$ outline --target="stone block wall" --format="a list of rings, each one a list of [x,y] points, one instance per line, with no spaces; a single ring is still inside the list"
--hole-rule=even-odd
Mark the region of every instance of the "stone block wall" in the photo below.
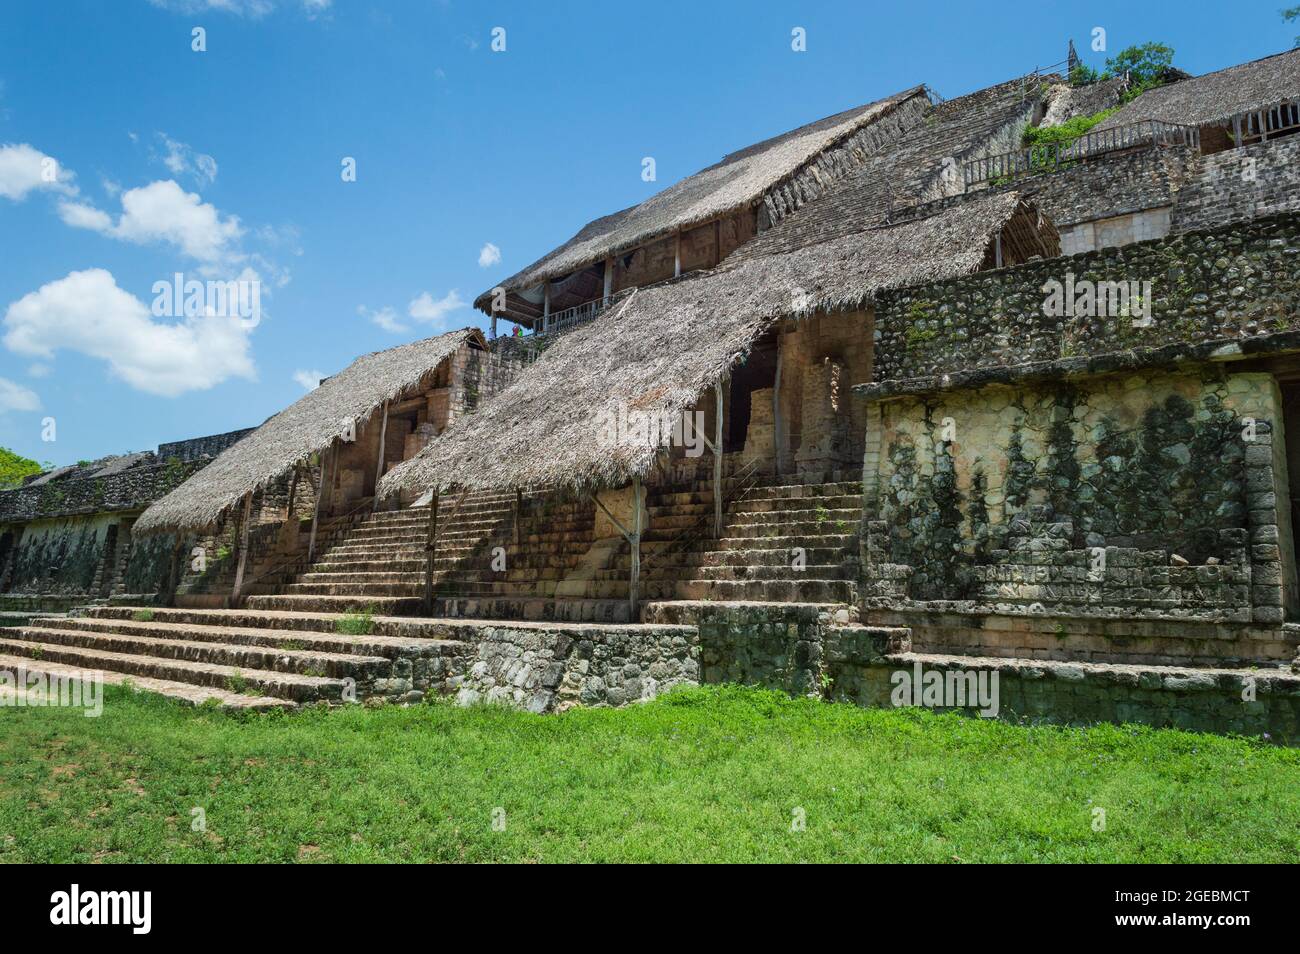
[[[1295,591],[1289,515],[1286,463],[1280,452],[1280,397],[1272,376],[1208,366],[1194,371],[1129,373],[1077,382],[950,392],[885,401],[877,407],[876,442],[864,459],[864,586],[867,605],[964,605],[967,611],[1176,617],[1247,623],[1281,624],[1285,596]]]
[[[1136,242],[1160,239],[1170,234],[1172,207],[1162,207],[1079,223],[1073,226],[1060,228],[1060,246],[1062,255],[1070,255],[1092,251],[1099,248],[1127,245]]]
[[[861,390],[871,395],[1009,381],[1034,369],[1051,375],[1080,374],[1234,350],[1266,351],[1284,341],[1293,347],[1300,327],[1300,217],[1284,215],[1206,232],[1194,232],[1154,241],[1035,262],[883,294],[876,307],[874,382]],[[1120,309],[1089,309],[1100,314],[1048,314],[1049,282],[1121,282],[1150,282],[1150,292],[1137,307],[1150,306],[1150,323]]]
[[[254,430],[256,428],[246,428],[221,434],[172,442],[162,443],[158,445],[157,457],[163,461],[174,459],[188,461],[214,457]]]
[[[703,683],[733,683],[779,689],[798,695],[821,694],[824,683],[845,668],[865,665],[885,654],[911,648],[906,630],[856,625],[851,608],[812,604],[785,604],[697,601],[648,603],[643,614],[647,623],[689,626],[699,631],[700,678]]]
[[[1203,157],[1196,175],[1179,192],[1173,216],[1173,229],[1178,232],[1218,228],[1237,220],[1258,218],[1300,211],[1300,142],[1295,135]]]
[[[1258,673],[1246,670],[1144,669],[1140,667],[1015,661],[991,665],[984,661],[914,653],[904,653],[874,660],[871,664],[844,671],[830,686],[829,698],[871,707],[894,708],[895,672],[914,672],[918,663],[924,672],[997,674],[998,718],[1015,722],[1044,722],[1083,725],[1101,722],[1132,723],[1189,730],[1257,736],[1277,744],[1300,745],[1300,676],[1280,672]]]
[[[463,670],[448,679],[447,686],[462,704],[482,702],[510,704],[538,713],[566,708],[572,704],[617,706],[650,699],[679,685],[699,684],[699,648],[695,632],[690,627],[645,625],[615,628],[589,624],[531,625],[517,622],[478,630],[473,653],[462,660]]]

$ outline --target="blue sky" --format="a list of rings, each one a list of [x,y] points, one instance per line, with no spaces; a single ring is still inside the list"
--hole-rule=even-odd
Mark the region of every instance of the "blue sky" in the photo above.
[[[744,145],[924,81],[949,98],[1063,59],[1069,37],[1093,66],[1105,59],[1088,48],[1093,27],[1104,27],[1109,51],[1153,39],[1174,46],[1176,66],[1199,73],[1286,49],[1300,29],[1282,22],[1278,3],[908,3],[674,2],[630,3],[307,0],[6,0],[0,15],[0,444],[39,460],[65,463],[253,425],[300,397],[310,376],[336,372],[358,354],[480,321],[469,300],[563,241],[589,219],[630,205]],[[180,272],[188,279],[257,279],[261,289],[260,321],[153,315],[153,285]],[[641,159],[655,157],[658,181],[643,182]],[[794,27],[806,30],[807,51],[790,49]],[[342,181],[343,158],[356,159],[356,181]],[[192,50],[194,27],[206,30],[206,51]],[[505,51],[491,50],[495,27],[505,29]]]

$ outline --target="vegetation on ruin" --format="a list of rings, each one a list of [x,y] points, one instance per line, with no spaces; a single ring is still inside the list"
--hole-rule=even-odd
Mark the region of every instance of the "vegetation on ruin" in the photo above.
[[[1046,147],[1055,144],[1066,146],[1085,135],[1097,125],[1116,112],[1119,107],[1113,107],[1088,116],[1076,117],[1060,124],[1049,126],[1027,126],[1022,135],[1022,144],[1028,148]]]
[[[358,636],[370,635],[373,631],[374,625],[373,620],[374,608],[370,607],[362,611],[357,611],[346,614],[337,620],[335,624],[336,633],[343,635]]]
[[[685,690],[628,709],[580,709],[549,716],[448,704],[236,715],[108,686],[103,716],[91,719],[72,709],[9,709],[0,742],[0,862],[557,861],[868,861],[1277,862],[1294,860],[1300,814],[1300,752],[1239,739],[1110,724],[1088,729],[1016,725],[913,710],[869,710],[732,686]],[[806,818],[806,831],[792,831],[798,808]],[[1098,808],[1105,810],[1105,830],[1093,830]]]
[[[24,457],[6,448],[0,447],[0,490],[11,489],[20,486],[24,478],[41,472],[43,468],[40,464],[33,460]]]
[[[1081,63],[1076,64],[1070,72],[1068,79],[1071,84],[1078,86],[1128,75],[1129,83],[1121,98],[1122,103],[1129,102],[1148,90],[1161,86],[1168,80],[1173,66],[1174,50],[1166,45],[1155,42],[1127,47],[1106,61],[1105,69],[1100,71]]]

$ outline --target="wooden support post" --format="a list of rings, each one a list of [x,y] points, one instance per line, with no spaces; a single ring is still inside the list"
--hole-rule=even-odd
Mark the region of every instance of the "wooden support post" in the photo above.
[[[320,477],[316,492],[316,497],[312,520],[309,542],[308,563],[314,559],[314,549],[317,531],[317,527],[323,499],[326,493],[328,482],[328,467],[333,454],[333,445],[321,452]]]
[[[494,312],[491,317],[491,338],[494,339],[498,336],[498,317]]]
[[[1001,239],[1002,239],[1001,232],[998,232],[995,236],[995,267],[1001,268],[1003,264],[1002,244]]]
[[[606,257],[604,268],[603,304],[608,305],[613,293],[613,282],[615,263],[614,256]]]
[[[783,443],[782,428],[783,421],[781,407],[781,389],[783,365],[783,349],[781,345],[781,335],[778,328],[777,335],[777,356],[773,392],[773,424],[775,468],[775,474],[781,475]]]
[[[232,607],[238,607],[246,566],[251,516],[252,492],[245,493],[239,544],[239,552],[234,585],[232,593]]]
[[[714,266],[719,265],[723,257],[721,243],[721,219],[716,219],[714,223],[715,259]]]
[[[714,471],[715,538],[721,538],[722,522],[722,490],[723,440],[723,399],[722,380],[715,385],[716,404],[715,423]]]
[[[543,334],[549,331],[550,305],[550,300],[551,284],[548,278],[544,284],[543,316],[542,321]]]
[[[517,486],[515,491],[514,512],[514,542],[517,548],[521,543],[521,529],[520,525],[522,505],[522,492]]]
[[[292,521],[295,502],[297,484],[300,478],[300,464],[295,464],[289,488],[286,510],[286,522]]]
[[[386,453],[386,433],[388,417],[388,402],[386,399],[383,405],[383,415],[378,445],[374,495],[374,502],[376,509],[379,501],[379,482],[383,475],[383,470]]]
[[[675,234],[674,245],[674,277],[679,277],[681,274],[681,232],[679,231]]]
[[[640,546],[642,530],[641,503],[641,482],[639,477],[634,477],[632,485],[633,530],[629,538],[631,554],[629,600],[630,622],[638,622],[638,609],[640,562]]]
[[[424,593],[424,604],[426,612],[431,615],[433,611],[433,582],[436,546],[437,523],[439,503],[439,497],[435,490],[432,494],[429,506],[429,518],[427,523],[425,588]]]

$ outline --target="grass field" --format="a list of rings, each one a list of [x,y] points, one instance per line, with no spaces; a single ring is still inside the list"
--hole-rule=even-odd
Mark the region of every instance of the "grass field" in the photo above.
[[[871,711],[730,686],[688,690],[625,710],[575,710],[561,716],[536,716],[494,708],[461,709],[448,704],[234,716],[108,686],[104,714],[95,720],[70,709],[0,709],[0,860],[7,861],[885,861],[1294,861],[1300,844],[1300,753],[1240,740],[1132,727],[1025,727],[918,711]],[[1105,830],[1093,830],[1096,808],[1105,809]],[[791,824],[802,809],[806,829]]]

